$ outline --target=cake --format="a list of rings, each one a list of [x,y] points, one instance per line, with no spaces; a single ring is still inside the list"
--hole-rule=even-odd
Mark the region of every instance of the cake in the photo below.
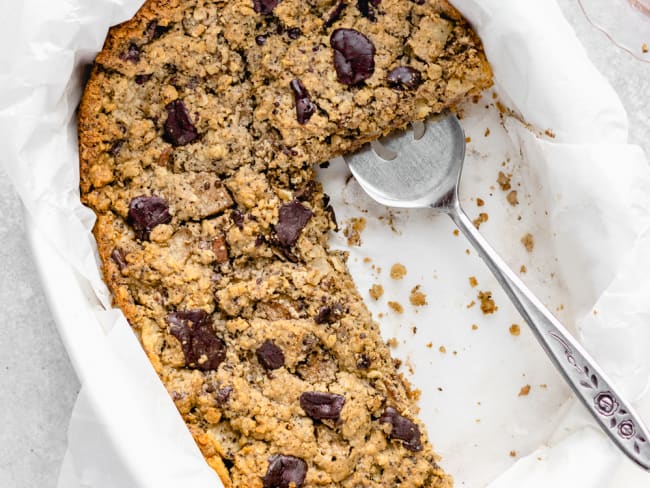
[[[205,458],[228,488],[351,487],[449,487],[453,481],[441,468],[418,414],[415,393],[401,374],[346,269],[346,253],[328,249],[328,233],[337,229],[334,210],[315,177],[313,165],[346,153],[409,123],[457,106],[491,84],[491,74],[479,40],[457,11],[444,0],[359,0],[355,2],[324,0],[147,0],[133,19],[112,29],[96,59],[79,109],[80,197],[98,215],[94,231],[106,282]]]

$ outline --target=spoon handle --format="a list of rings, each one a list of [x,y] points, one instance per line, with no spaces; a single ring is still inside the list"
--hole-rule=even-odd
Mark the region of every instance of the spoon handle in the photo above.
[[[530,327],[548,355],[578,397],[610,438],[628,457],[645,470],[650,471],[650,434],[640,418],[623,398],[617,393],[610,380],[601,370],[594,360],[570,334],[567,330],[532,293],[481,235],[465,213],[457,200],[448,207],[448,214],[478,252]]]

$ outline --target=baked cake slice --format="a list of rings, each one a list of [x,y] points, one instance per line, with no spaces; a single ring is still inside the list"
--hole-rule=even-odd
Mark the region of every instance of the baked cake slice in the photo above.
[[[462,18],[445,0],[360,0],[352,2],[327,0],[148,0],[132,20],[112,29],[96,61],[80,106],[79,125],[82,200],[97,213],[95,233],[107,283],[206,458],[227,487],[247,488],[308,487],[447,487],[452,480],[439,468],[425,429],[417,417],[416,396],[399,373],[346,268],[346,253],[327,248],[328,232],[337,228],[334,214],[311,166],[352,150],[395,129],[458,104],[490,85],[490,72],[478,39]]]

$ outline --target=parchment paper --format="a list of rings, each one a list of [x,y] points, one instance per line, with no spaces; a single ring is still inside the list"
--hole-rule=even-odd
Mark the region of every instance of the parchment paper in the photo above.
[[[464,108],[463,124],[470,139],[462,188],[463,204],[470,215],[489,214],[480,230],[516,270],[526,266],[522,278],[576,335],[650,420],[648,394],[650,330],[650,255],[650,175],[642,150],[627,143],[627,118],[617,96],[589,60],[554,2],[520,2],[516,0],[457,0],[453,3],[476,25],[494,70],[497,100],[514,111],[514,118],[499,112],[491,93]],[[387,339],[395,336],[399,345],[395,351],[415,385],[422,390],[421,411],[444,467],[454,475],[459,487],[570,486],[574,487],[641,486],[650,480],[615,451],[571,395],[480,260],[444,217],[421,211],[390,211],[367,199],[339,160],[320,174],[343,226],[350,217],[363,217],[367,223],[360,246],[349,246],[342,234],[332,236],[332,245],[350,250],[350,269]],[[4,5],[0,39],[8,48],[0,51],[0,157],[27,209],[31,241],[60,331],[83,387],[69,427],[69,448],[59,482],[60,488],[111,487],[221,486],[203,460],[121,314],[110,309],[110,299],[100,277],[92,237],[93,214],[79,204],[75,112],[79,97],[82,67],[101,48],[108,26],[129,18],[142,2],[134,0],[28,0]],[[512,176],[511,187],[518,192],[519,205],[511,206],[496,181],[499,170]],[[491,291],[499,310],[485,317],[475,304],[478,291]],[[427,306],[410,306],[409,293],[418,284],[427,297]],[[403,281],[390,280],[387,269],[398,261],[409,270]],[[374,302],[366,292],[372,283],[384,284],[385,296]],[[536,245],[530,254],[519,241],[524,234],[532,233]],[[401,303],[406,311],[399,315],[388,308],[389,299]],[[519,337],[509,333],[512,323],[522,326]],[[475,289],[468,284],[470,275],[479,282]],[[528,395],[518,395],[525,385],[531,385]]]

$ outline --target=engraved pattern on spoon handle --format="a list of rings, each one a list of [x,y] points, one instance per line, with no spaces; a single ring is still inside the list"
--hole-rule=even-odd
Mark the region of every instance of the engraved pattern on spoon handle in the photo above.
[[[464,212],[457,199],[448,205],[446,211],[486,263],[513,303],[535,334],[538,340],[568,383],[609,437],[627,456],[644,469],[650,471],[650,434],[640,418],[629,405],[616,391],[610,381],[590,356],[565,328],[533,294],[481,235]]]

